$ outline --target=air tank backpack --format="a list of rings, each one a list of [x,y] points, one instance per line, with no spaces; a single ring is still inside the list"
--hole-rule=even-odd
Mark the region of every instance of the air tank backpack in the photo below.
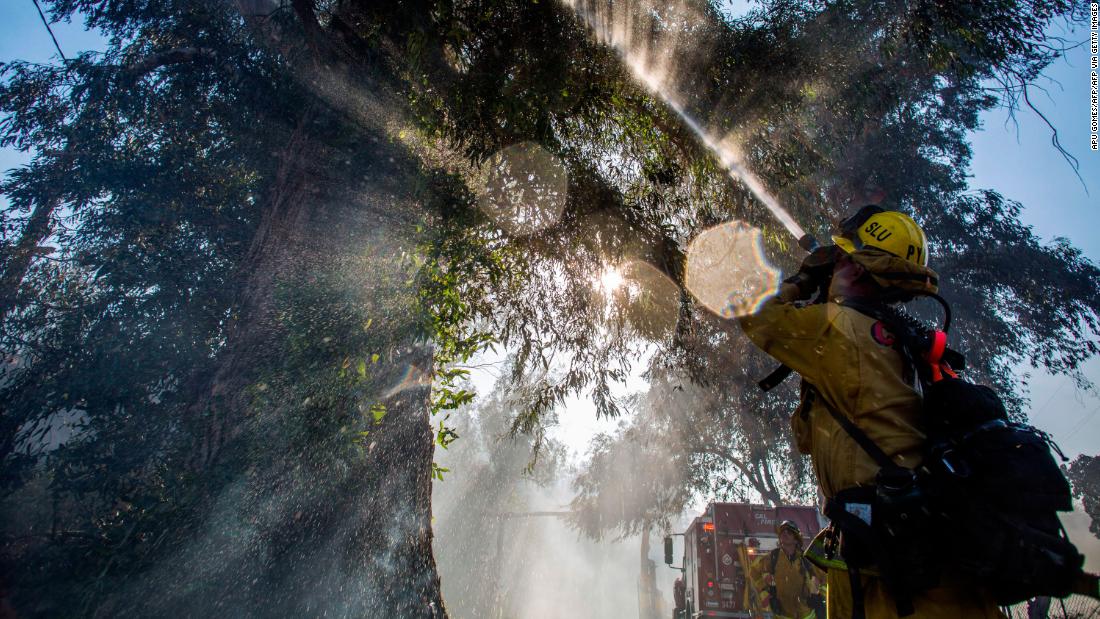
[[[991,592],[998,604],[1009,605],[1037,596],[1064,597],[1074,592],[1097,596],[1096,577],[1083,573],[1084,558],[1068,539],[1056,512],[1072,510],[1071,488],[1050,450],[1066,460],[1049,436],[1036,428],[1010,420],[1000,397],[990,388],[960,379],[954,371],[963,369],[963,357],[947,348],[945,331],[927,331],[916,322],[888,308],[847,303],[852,308],[884,322],[897,336],[897,348],[919,377],[923,391],[924,424],[927,434],[923,464],[915,470],[898,466],[860,428],[826,401],[825,406],[837,422],[881,467],[874,487],[844,489],[826,505],[826,514],[840,532],[840,553],[853,577],[853,595],[857,616],[863,606],[856,569],[873,568],[896,600],[900,617],[913,613],[913,596],[936,585],[946,573],[955,581],[970,582]],[[943,548],[959,550],[944,554]]]

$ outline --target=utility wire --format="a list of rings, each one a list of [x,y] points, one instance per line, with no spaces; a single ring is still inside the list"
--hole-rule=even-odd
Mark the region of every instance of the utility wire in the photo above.
[[[1057,389],[1055,390],[1044,404],[1044,405],[1037,410],[1032,412],[1029,417],[1033,416],[1037,416],[1042,413],[1053,400],[1054,398],[1070,380],[1067,376],[1059,385]]]
[[[67,58],[62,50],[54,33],[46,17],[39,4],[38,0],[32,0],[44,25],[49,33],[52,40],[63,61],[67,62]]]
[[[1100,406],[1097,406],[1090,411],[1070,430],[1069,435],[1074,435],[1086,426],[1100,410]]]

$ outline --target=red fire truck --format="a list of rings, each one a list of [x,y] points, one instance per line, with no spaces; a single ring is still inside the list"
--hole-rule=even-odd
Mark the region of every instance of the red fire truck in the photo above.
[[[704,617],[716,617],[750,619],[771,617],[770,610],[756,604],[756,592],[749,581],[749,569],[757,556],[768,553],[779,545],[775,525],[788,519],[797,524],[806,541],[817,534],[826,523],[816,508],[803,506],[768,507],[743,503],[710,503],[702,515],[694,519],[684,534],[684,552],[682,568],[683,604],[677,603],[677,619],[694,619]],[[665,538],[665,562],[671,566],[673,561],[672,536]]]

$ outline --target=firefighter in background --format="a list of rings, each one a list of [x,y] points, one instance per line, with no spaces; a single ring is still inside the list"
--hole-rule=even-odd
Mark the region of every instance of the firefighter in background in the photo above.
[[[742,606],[753,611],[752,619],[762,619],[763,615],[758,613],[768,608],[760,598],[761,592],[759,588],[759,576],[755,559],[760,553],[760,541],[754,537],[750,537],[745,542],[737,547],[739,564],[741,567],[743,598]]]
[[[922,401],[901,352],[893,347],[894,337],[882,322],[855,308],[856,304],[892,309],[892,304],[918,293],[936,292],[938,277],[927,265],[928,253],[924,232],[905,214],[878,210],[845,227],[845,237],[834,237],[837,248],[830,261],[806,262],[798,275],[784,282],[777,295],[765,302],[757,313],[741,318],[742,329],[758,347],[803,377],[802,401],[791,420],[799,451],[810,455],[820,488],[829,505],[872,523],[872,515],[859,512],[863,505],[845,502],[837,493],[874,487],[880,466],[858,445],[837,419],[848,419],[870,437],[898,465],[912,469],[920,464],[924,437],[920,418]],[[818,565],[827,566],[827,606],[830,619],[862,618],[891,619],[899,616],[898,603],[875,571],[849,570],[840,557]],[[1003,618],[989,592],[949,581],[919,593],[906,602],[913,605],[912,619],[964,618]],[[795,304],[809,299],[822,284],[821,263],[827,264],[827,302],[804,305]]]
[[[779,541],[778,547],[767,553],[758,557],[753,567],[753,584],[757,592],[757,600],[761,610],[771,610],[774,619],[826,619],[820,593],[822,574],[803,555],[803,541],[801,532],[795,523],[783,520],[775,526]]]

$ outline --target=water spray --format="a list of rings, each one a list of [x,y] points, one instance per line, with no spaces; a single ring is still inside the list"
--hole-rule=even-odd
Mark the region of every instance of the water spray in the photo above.
[[[677,102],[663,90],[650,90],[660,97],[682,120],[712,153],[717,157],[719,162],[733,179],[738,180],[748,188],[769,210],[776,218],[801,244],[808,237],[803,229],[766,189],[758,178],[744,166],[743,162],[728,148],[703,129],[699,123]],[[808,252],[813,247],[807,247]],[[817,241],[813,241],[815,247]]]
[[[715,156],[731,177],[744,185],[798,241],[799,245],[810,252],[817,247],[817,241],[805,233],[803,229],[766,189],[761,181],[749,170],[736,152],[703,128],[702,126],[669,91],[661,72],[652,70],[639,51],[630,48],[631,33],[628,25],[610,24],[580,4],[584,0],[562,0],[580,16],[601,42],[613,48],[628,67],[636,79],[678,115],[685,124]]]

